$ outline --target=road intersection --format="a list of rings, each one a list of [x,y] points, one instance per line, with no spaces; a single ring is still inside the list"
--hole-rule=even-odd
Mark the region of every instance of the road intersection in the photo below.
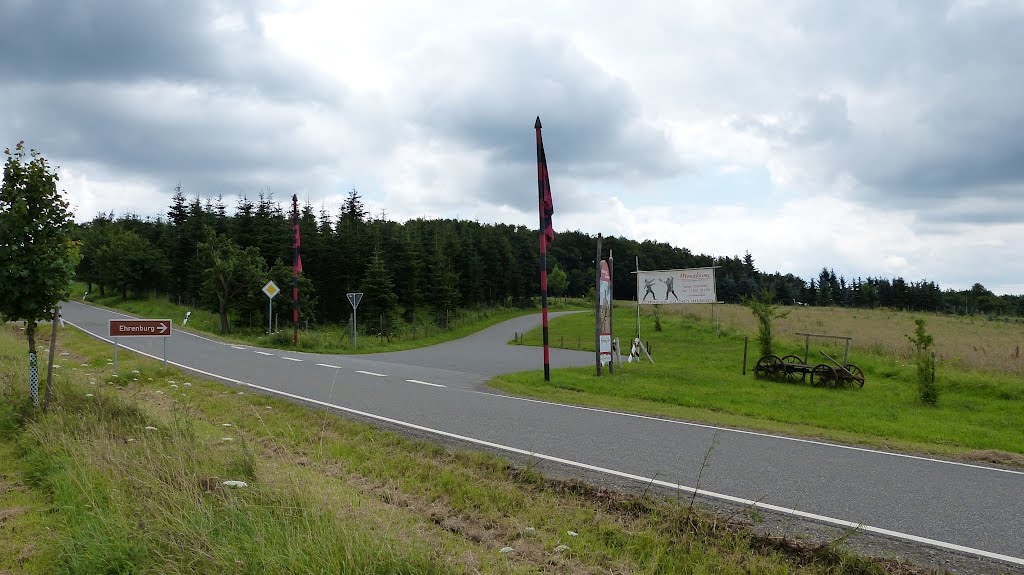
[[[349,356],[304,353],[230,344],[176,329],[167,350],[168,362],[212,378],[374,420],[387,425],[553,463],[623,481],[688,492],[698,487],[701,496],[742,505],[757,505],[767,510],[839,527],[856,527],[862,531],[1024,567],[1024,472],[767,434],[506,396],[488,390],[484,383],[496,374],[539,368],[539,352],[534,348],[505,345],[514,332],[524,332],[540,321],[534,315],[497,325],[462,340],[409,351]],[[103,340],[109,320],[126,315],[71,301],[62,308],[65,321]],[[593,366],[593,353],[552,350],[552,367]],[[121,345],[158,359],[163,356],[159,343],[148,339]],[[711,458],[703,463],[712,444]]]

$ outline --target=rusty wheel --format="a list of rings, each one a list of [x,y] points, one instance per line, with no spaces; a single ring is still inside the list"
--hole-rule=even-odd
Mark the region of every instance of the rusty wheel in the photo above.
[[[806,372],[802,370],[794,370],[789,367],[790,364],[794,364],[803,365],[803,359],[798,356],[790,354],[782,357],[785,370],[785,378],[786,382],[797,383],[805,381]]]
[[[864,386],[865,378],[863,370],[854,364],[846,364],[846,369],[849,373],[848,377],[850,378],[851,386],[855,385],[861,388]]]
[[[831,387],[835,387],[837,380],[837,374],[834,368],[826,364],[818,364],[810,372],[811,375],[810,380],[812,386]]]
[[[755,376],[761,378],[775,380],[784,375],[785,371],[782,359],[775,355],[765,355],[760,358],[755,366],[754,371]]]

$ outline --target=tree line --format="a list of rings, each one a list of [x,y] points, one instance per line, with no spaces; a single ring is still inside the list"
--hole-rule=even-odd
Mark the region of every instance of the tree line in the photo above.
[[[539,292],[538,234],[528,227],[447,219],[416,219],[400,223],[369,215],[357,190],[352,190],[336,214],[303,203],[298,213],[303,269],[299,279],[301,317],[310,324],[347,323],[352,310],[344,294],[363,291],[359,323],[374,333],[391,332],[410,322],[445,326],[452,310],[482,306],[531,306]],[[223,198],[188,197],[178,186],[165,217],[101,214],[75,229],[82,250],[76,277],[104,295],[109,290],[124,297],[159,292],[175,302],[220,312],[222,329],[266,326],[266,300],[259,288],[272,278],[285,293],[274,302],[284,317],[291,318],[292,230],[290,206],[284,206],[270,193],[238,198],[230,212]],[[979,284],[964,292],[942,291],[933,281],[907,282],[900,278],[843,278],[827,268],[809,282],[792,274],[764,273],[755,268],[753,255],[715,257],[660,242],[602,237],[604,255],[615,255],[614,292],[620,300],[636,297],[635,277],[630,271],[716,266],[719,299],[731,303],[769,288],[783,304],[861,307],[883,306],[928,311],[1024,315],[1024,297],[994,295]],[[549,291],[552,296],[587,296],[595,282],[596,236],[577,231],[560,232],[548,251]]]

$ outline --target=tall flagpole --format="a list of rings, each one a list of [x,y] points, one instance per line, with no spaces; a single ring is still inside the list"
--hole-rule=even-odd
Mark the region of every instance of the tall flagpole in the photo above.
[[[297,195],[293,194],[293,299],[293,345],[297,345],[298,335],[299,306],[298,287],[299,261],[299,254],[300,242],[298,216],[297,201]]]
[[[546,161],[541,134],[542,125],[538,115],[535,125],[537,149],[539,204],[540,225],[539,230],[542,316],[544,382],[550,381],[550,359],[548,313],[547,292],[547,277],[546,262],[548,235],[551,226],[550,213],[546,213],[546,209],[550,204],[550,192]]]

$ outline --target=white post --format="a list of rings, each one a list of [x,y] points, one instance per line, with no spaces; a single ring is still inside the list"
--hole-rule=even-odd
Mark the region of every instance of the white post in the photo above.
[[[114,368],[114,372],[116,373],[118,369],[118,338],[114,336],[114,354],[113,358]]]
[[[268,297],[268,335],[272,333],[272,316],[273,318],[272,309],[272,298]]]

